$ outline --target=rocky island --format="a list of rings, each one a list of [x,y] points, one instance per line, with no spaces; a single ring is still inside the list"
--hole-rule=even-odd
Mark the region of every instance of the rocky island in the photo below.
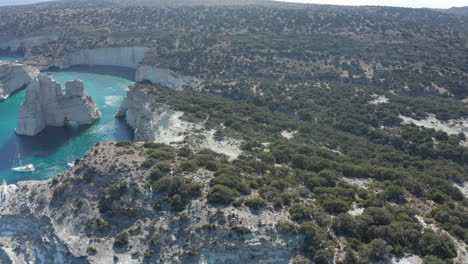
[[[75,122],[79,125],[90,125],[101,118],[101,114],[93,98],[84,92],[84,84],[81,80],[69,81],[65,84],[65,94],[63,94],[61,86],[49,76],[45,75],[40,75],[28,85],[25,100],[20,109],[18,125],[15,131],[18,135],[31,136],[37,135],[47,126],[61,127],[70,122]]]
[[[35,67],[14,62],[0,61],[0,101],[5,100],[13,93],[28,86],[33,79],[39,75],[39,70]]]

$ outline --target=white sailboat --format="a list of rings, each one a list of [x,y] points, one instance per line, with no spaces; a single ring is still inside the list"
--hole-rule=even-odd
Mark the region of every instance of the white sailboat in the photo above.
[[[75,166],[75,162],[73,161],[71,161],[71,156],[72,158],[71,151],[71,142],[70,140],[69,145],[67,159],[67,165],[71,168],[73,168]]]
[[[35,168],[33,164],[29,164],[24,166],[22,166],[22,161],[20,155],[18,155],[19,163],[20,163],[20,167],[18,167],[12,168],[13,171],[18,172],[31,172],[35,171]]]

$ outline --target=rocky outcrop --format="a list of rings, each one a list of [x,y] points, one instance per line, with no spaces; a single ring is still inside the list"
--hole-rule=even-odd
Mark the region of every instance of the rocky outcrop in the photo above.
[[[156,141],[156,129],[169,126],[170,117],[176,114],[176,111],[171,110],[167,105],[157,103],[151,100],[145,92],[145,91],[136,86],[131,86],[124,101],[121,106],[118,113],[116,115],[117,118],[125,118],[127,123],[134,131],[134,141]]]
[[[83,50],[73,53],[61,58],[52,65],[62,69],[77,65],[101,65],[125,67],[136,69],[139,64],[143,59],[147,50],[147,47],[118,47],[114,48],[99,48],[95,49]]]
[[[101,114],[96,105],[93,98],[84,92],[84,84],[81,80],[69,81],[65,84],[65,94],[63,94],[61,86],[49,76],[44,75],[40,75],[33,80],[27,89],[26,96],[20,110],[18,124],[15,132],[20,135],[31,136],[37,135],[47,126],[53,126],[58,127],[63,126],[69,121],[75,122],[79,125],[88,125],[92,124],[101,118]]]
[[[419,120],[409,117],[404,116],[399,114],[399,118],[402,119],[402,124],[413,124],[418,126],[445,132],[450,135],[454,135],[463,134],[467,140],[461,142],[462,146],[468,147],[468,118],[464,118],[454,119],[444,121],[438,120],[434,114],[430,114],[424,119]]]
[[[145,91],[145,86],[139,85],[133,85],[130,89],[116,116],[118,118],[125,118],[128,125],[134,129],[134,139],[137,143],[142,141],[169,144],[184,142],[194,150],[203,149],[210,149],[215,152],[227,155],[231,159],[237,158],[242,152],[240,146],[242,142],[238,140],[225,137],[222,141],[215,138],[215,130],[206,130],[203,122],[198,123],[194,123],[182,120],[183,112],[173,110],[167,105],[156,102],[152,99],[152,96]]]
[[[137,68],[135,81],[140,82],[147,81],[156,84],[169,88],[178,88],[188,83],[189,82],[194,80],[194,78],[182,75],[168,69],[161,68],[156,66],[142,65]]]
[[[140,263],[228,264],[235,263],[264,263],[287,264],[300,252],[304,239],[302,234],[278,232],[274,226],[280,221],[289,221],[290,216],[287,209],[266,209],[253,213],[248,207],[216,206],[209,204],[206,200],[209,182],[214,177],[214,173],[203,169],[184,176],[204,186],[200,199],[189,200],[183,211],[174,211],[164,205],[162,210],[155,210],[154,205],[163,197],[149,188],[151,184],[150,171],[141,167],[147,156],[145,149],[137,146],[128,148],[133,151],[124,151],[113,142],[97,145],[72,169],[50,180],[21,182],[17,184],[17,191],[10,194],[9,203],[0,203],[0,263],[86,263],[96,264],[119,263],[133,264]],[[116,235],[123,231],[129,231],[128,245],[122,248],[113,246]],[[109,197],[108,191],[126,185],[125,190],[118,195]],[[113,213],[102,211],[104,202],[109,205]],[[234,232],[236,227],[243,227],[244,232]],[[182,176],[183,173],[175,172],[175,176]],[[115,166],[120,166],[117,174]]]
[[[11,62],[0,61],[0,101],[6,99],[13,93],[29,85],[32,80],[39,75],[40,71],[37,68],[19,63]]]

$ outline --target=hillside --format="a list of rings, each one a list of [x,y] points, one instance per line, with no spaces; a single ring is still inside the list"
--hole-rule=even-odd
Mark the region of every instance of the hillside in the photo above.
[[[112,46],[151,46],[144,64],[156,64],[169,69],[205,79],[260,78],[264,79],[337,80],[353,83],[366,84],[411,95],[438,94],[463,99],[467,97],[466,59],[468,18],[449,15],[434,11],[385,7],[338,7],[332,6],[276,4],[269,6],[258,4],[254,5],[198,6],[143,6],[138,2],[131,6],[121,6],[102,1],[71,1],[73,2],[43,3],[32,9],[26,7],[13,12],[8,9],[1,9],[0,35],[2,39],[18,39],[54,33],[51,42],[27,50],[27,59],[46,65],[59,58],[78,50]]]
[[[269,6],[266,1],[162,1],[60,1],[17,8],[0,8],[0,40],[0,47],[17,47],[26,55],[26,63],[47,68],[91,63],[130,67],[135,70],[138,82],[131,86],[115,118],[125,119],[134,132],[134,142],[99,142],[71,169],[47,181],[22,183],[0,188],[0,228],[9,232],[0,234],[0,262],[47,259],[59,259],[66,263],[202,263],[355,264],[400,263],[423,264],[463,264],[468,262],[468,56],[468,18],[435,10],[382,7],[347,7],[274,3]]]
[[[455,7],[442,11],[451,14],[466,16],[468,15],[468,6],[464,7]]]

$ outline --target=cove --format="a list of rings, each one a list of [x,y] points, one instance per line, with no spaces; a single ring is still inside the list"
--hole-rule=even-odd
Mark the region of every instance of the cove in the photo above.
[[[73,124],[63,128],[47,128],[36,137],[27,137],[17,136],[14,132],[18,119],[18,112],[25,95],[24,90],[11,96],[7,101],[0,103],[0,180],[5,179],[9,185],[19,181],[30,180],[43,180],[48,179],[68,169],[67,163],[84,156],[85,152],[98,142],[132,140],[133,134],[125,122],[114,118],[132,81],[126,78],[108,74],[97,69],[95,74],[91,70],[83,71],[76,69],[51,73],[52,77],[62,85],[68,80],[80,79],[84,82],[86,92],[94,98],[102,114],[102,119],[92,126],[86,127],[79,127]],[[18,159],[18,153],[25,164],[33,163],[37,171],[30,173],[18,173],[10,171],[12,167],[19,166]],[[0,60],[6,58],[0,56]]]

